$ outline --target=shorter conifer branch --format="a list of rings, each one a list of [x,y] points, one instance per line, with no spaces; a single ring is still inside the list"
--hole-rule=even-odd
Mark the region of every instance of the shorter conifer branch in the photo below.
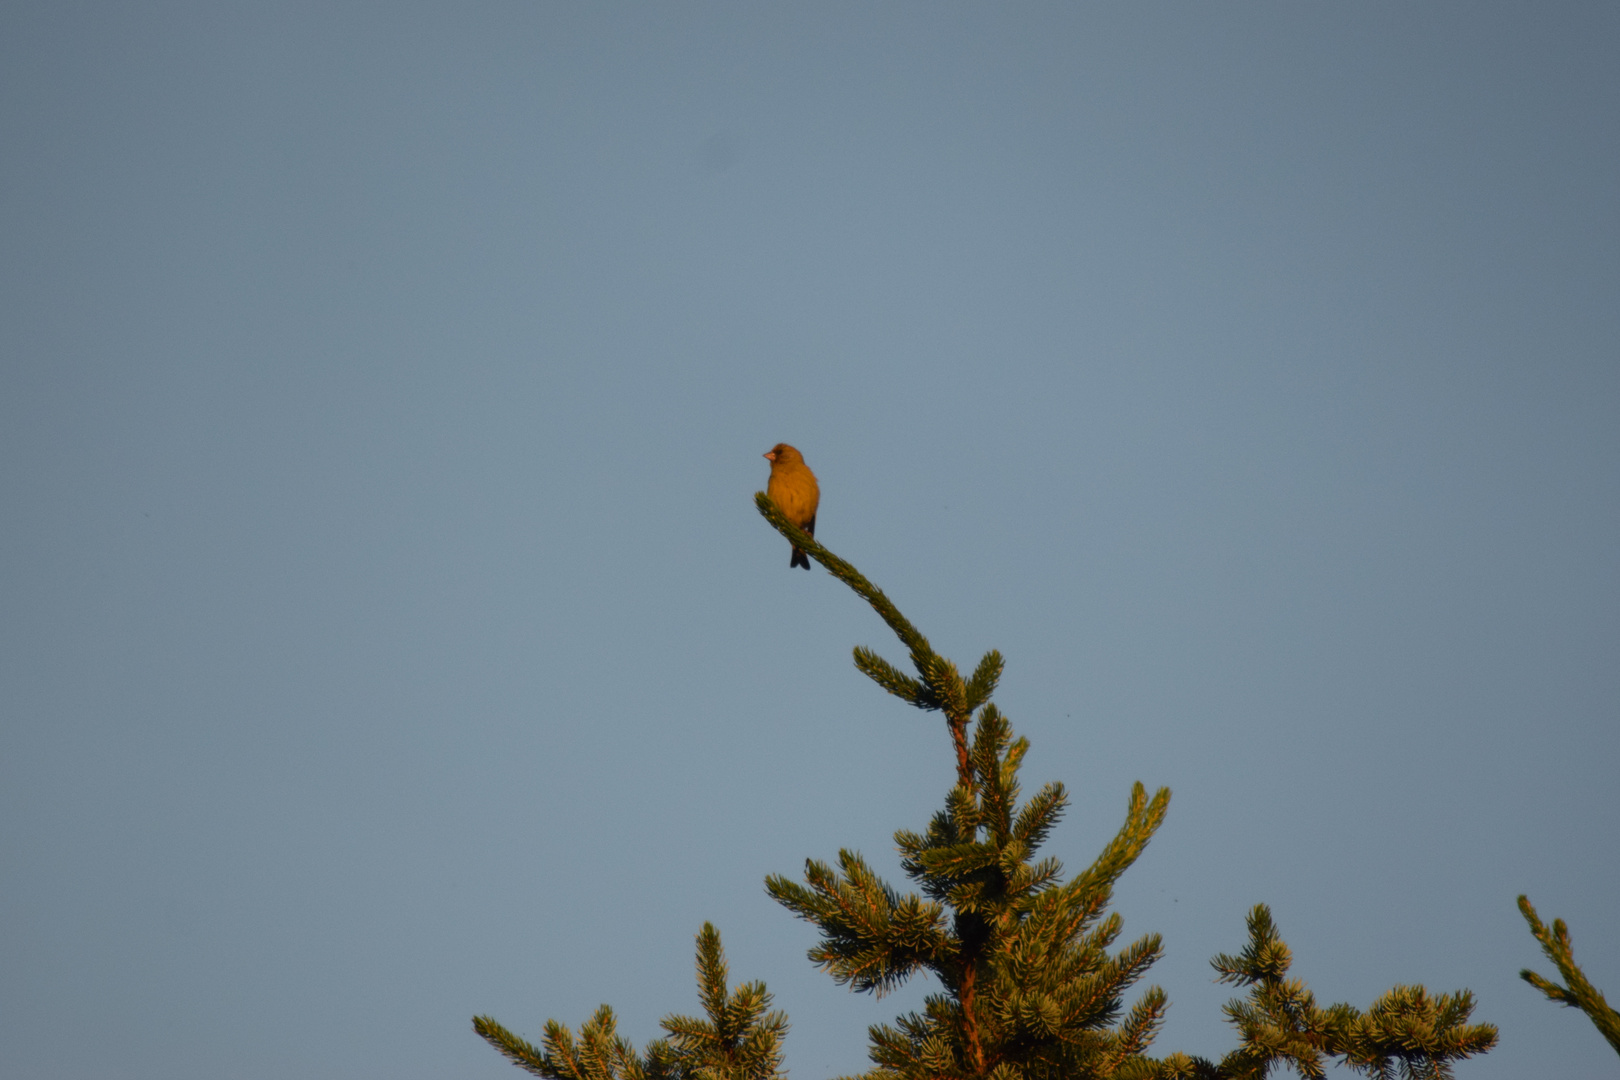
[[[781,1074],[781,1041],[789,1027],[785,1013],[769,1010],[772,998],[763,982],[750,982],[727,994],[727,968],[719,934],[712,925],[706,922],[698,936],[697,974],[701,1001],[707,1018],[695,1018],[677,1014],[666,1017],[660,1023],[668,1034],[669,1056],[681,1071],[681,1076],[700,1080],[777,1080]]]
[[[543,1047],[537,1048],[486,1015],[473,1018],[474,1031],[522,1069],[546,1080],[781,1080],[781,1041],[789,1027],[785,1013],[768,1011],[772,999],[763,982],[751,982],[728,994],[727,970],[719,933],[706,922],[697,937],[697,972],[700,997],[707,1019],[672,1014],[661,1021],[668,1038],[653,1040],[642,1054],[617,1034],[614,1012],[605,1003],[581,1028],[577,1040],[570,1028],[553,1020],[546,1021]]]
[[[1616,1051],[1620,1053],[1620,1013],[1608,1005],[1604,995],[1591,984],[1574,960],[1571,941],[1566,924],[1560,919],[1555,919],[1551,927],[1544,925],[1526,895],[1519,895],[1518,906],[1547,958],[1555,965],[1566,985],[1561,986],[1527,969],[1521,970],[1520,977],[1556,1003],[1581,1009]]]
[[[857,668],[888,692],[914,706],[926,710],[938,710],[940,706],[931,693],[922,683],[900,671],[873,651],[863,646],[857,646],[854,650],[854,660]]]
[[[509,1031],[492,1018],[481,1016],[474,1019],[474,1030],[511,1061],[529,1073],[552,1080],[662,1080],[668,1076],[667,1058],[663,1044],[656,1042],[649,1047],[645,1058],[637,1054],[631,1044],[617,1035],[615,1017],[610,1007],[603,1005],[582,1027],[577,1042],[569,1028],[554,1021],[547,1021],[542,1049],[536,1047]]]
[[[555,1075],[558,1070],[549,1067],[544,1052],[508,1030],[491,1017],[477,1016],[473,1019],[474,1031],[497,1049],[501,1054],[526,1071],[538,1076],[547,1077]]]
[[[1004,667],[1004,661],[998,651],[992,650],[985,654],[969,679],[965,688],[964,708],[969,712],[975,711],[993,695]]]

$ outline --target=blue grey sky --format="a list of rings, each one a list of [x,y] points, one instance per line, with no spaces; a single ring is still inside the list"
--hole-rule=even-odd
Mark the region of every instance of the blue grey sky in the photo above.
[[[1174,1003],[1157,1049],[1219,1055],[1234,1045],[1207,959],[1242,945],[1246,910],[1268,902],[1318,998],[1365,1006],[1395,982],[1473,991],[1502,1044],[1459,1077],[1614,1076],[1615,1056],[1580,1015],[1543,1002],[1515,973],[1545,965],[1513,905],[1520,891],[1569,925],[1595,982],[1620,991],[1620,98],[1620,8],[1612,4],[1039,4],[11,3],[0,22],[0,1072],[30,1078],[515,1077],[469,1028],[483,1012],[536,1039],[547,1016],[576,1025],[605,1000],[639,1044],[669,1011],[696,1012],[692,937],[706,919],[722,930],[735,979],[765,979],[792,1020],[786,1063],[797,1080],[862,1070],[866,1027],[920,1003],[926,981],[878,1002],[840,988],[804,959],[815,935],[765,896],[762,878],[856,847],[900,882],[891,833],[925,825],[954,777],[942,724],[885,696],[850,665],[854,644],[904,658],[875,615],[824,572],[800,573],[751,504],[776,441],[799,445],[824,488],[817,535],[879,583],[943,653],[967,664],[993,646],[1009,658],[999,701],[1031,743],[1025,782],[1065,781],[1074,806],[1049,849],[1078,870],[1120,825],[1132,781],[1174,789],[1169,820],[1116,896],[1128,936],[1162,932],[1168,956],[1153,972]]]

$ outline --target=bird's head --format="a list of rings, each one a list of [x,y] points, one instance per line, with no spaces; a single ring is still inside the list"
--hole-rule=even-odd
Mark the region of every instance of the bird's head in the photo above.
[[[798,450],[790,445],[783,443],[779,443],[763,455],[767,460],[771,461],[773,465],[802,462],[802,456]]]

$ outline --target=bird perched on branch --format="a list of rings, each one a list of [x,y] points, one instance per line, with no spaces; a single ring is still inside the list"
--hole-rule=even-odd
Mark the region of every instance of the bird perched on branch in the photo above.
[[[816,478],[797,449],[785,443],[779,443],[763,455],[772,465],[766,493],[779,507],[790,522],[813,536],[819,499],[819,488]],[[804,551],[794,545],[790,560],[790,567],[802,567],[809,571],[810,561]]]

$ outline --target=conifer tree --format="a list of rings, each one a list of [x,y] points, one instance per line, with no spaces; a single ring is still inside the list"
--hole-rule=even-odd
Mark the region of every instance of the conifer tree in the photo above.
[[[903,868],[922,893],[902,894],[875,875],[858,853],[841,850],[837,868],[807,860],[803,886],[776,874],[766,880],[770,895],[823,932],[808,956],[842,984],[881,994],[923,970],[935,976],[944,992],[928,996],[922,1011],[870,1029],[872,1069],[862,1080],[1054,1080],[1178,1078],[1264,1078],[1276,1065],[1290,1065],[1305,1078],[1320,1077],[1325,1056],[1377,1078],[1438,1079],[1451,1076],[1451,1064],[1494,1046],[1495,1027],[1468,1023],[1474,1000],[1467,991],[1434,997],[1421,987],[1396,986],[1364,1013],[1346,1004],[1319,1009],[1302,982],[1285,978],[1292,958],[1263,904],[1250,912],[1250,944],[1239,957],[1217,956],[1212,962],[1222,980],[1249,987],[1250,998],[1226,1006],[1242,1044],[1218,1064],[1180,1053],[1158,1060],[1146,1054],[1168,1005],[1162,989],[1148,986],[1127,1012],[1123,997],[1162,953],[1161,938],[1152,933],[1110,953],[1123,927],[1119,915],[1106,912],[1114,883],[1140,854],[1165,817],[1171,792],[1162,787],[1150,799],[1139,782],[1133,786],[1124,825],[1091,866],[1064,884],[1060,862],[1035,855],[1068,804],[1062,784],[1049,784],[1020,807],[1017,775],[1029,745],[989,700],[1004,668],[1000,653],[989,651],[968,678],[933,648],[875,585],[792,523],[760,492],[758,510],[786,538],[869,602],[909,650],[913,676],[864,647],[855,648],[855,666],[887,691],[917,708],[942,713],[957,757],[957,783],[924,833],[896,832]]]
[[[1446,1080],[1456,1062],[1492,1048],[1498,1035],[1491,1025],[1468,1023],[1474,1003],[1470,992],[1434,996],[1421,986],[1396,986],[1364,1012],[1344,1003],[1320,1008],[1303,981],[1288,977],[1293,958],[1264,904],[1248,915],[1249,942],[1241,953],[1212,959],[1219,979],[1249,990],[1224,1008],[1241,1042],[1218,1062],[1179,1053],[1156,1059],[1147,1053],[1168,1008],[1164,991],[1149,985],[1127,1009],[1125,996],[1162,954],[1161,938],[1151,933],[1116,949],[1123,920],[1108,910],[1114,884],[1140,855],[1165,818],[1171,792],[1133,784],[1123,825],[1094,861],[1066,883],[1059,860],[1036,855],[1068,806],[1064,785],[1051,782],[1022,803],[1018,774],[1029,746],[990,700],[1004,668],[1000,654],[990,650],[967,677],[940,655],[874,584],[790,521],[764,493],[757,493],[757,509],[783,536],[867,601],[909,650],[909,674],[864,646],[854,649],[855,666],[885,690],[921,710],[941,713],[955,753],[956,781],[925,831],[895,833],[904,871],[920,891],[903,894],[882,880],[856,851],[841,850],[836,867],[808,859],[802,884],[774,874],[765,880],[769,895],[822,932],[808,957],[844,985],[880,996],[919,974],[931,974],[940,985],[921,1010],[869,1028],[871,1069],[858,1080],[1261,1080],[1280,1066],[1317,1080],[1329,1059],[1380,1080]],[[516,1065],[548,1080],[779,1080],[785,1016],[771,1011],[764,983],[750,983],[728,995],[719,935],[707,923],[698,938],[698,982],[707,1020],[671,1015],[662,1022],[667,1035],[640,1052],[617,1034],[613,1011],[604,1004],[575,1037],[568,1027],[549,1020],[538,1049],[486,1016],[474,1018],[475,1030]],[[1574,994],[1585,978],[1555,957]],[[1552,931],[1567,956],[1567,934],[1558,922]],[[1548,939],[1521,897],[1538,938]]]
[[[1552,961],[1567,985],[1561,986],[1527,969],[1521,970],[1520,977],[1540,991],[1553,1002],[1581,1009],[1615,1050],[1620,1054],[1620,1013],[1608,1005],[1602,993],[1593,987],[1573,958],[1572,946],[1567,927],[1563,920],[1557,918],[1550,928],[1541,922],[1536,911],[1525,895],[1519,895],[1518,906],[1547,958]]]

